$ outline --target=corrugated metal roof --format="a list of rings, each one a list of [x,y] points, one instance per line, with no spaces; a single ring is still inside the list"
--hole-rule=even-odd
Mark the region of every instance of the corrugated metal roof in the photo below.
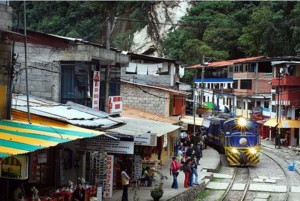
[[[174,89],[166,88],[168,87],[157,86],[144,84],[136,83],[131,82],[122,80],[121,82],[125,83],[139,86],[152,88],[161,90],[177,94],[186,95],[190,94],[187,92]]]
[[[118,125],[124,123],[119,121],[114,118],[108,116],[108,114],[101,111],[96,111],[92,109],[85,106],[76,104],[69,101],[66,105],[31,96],[30,95],[29,101],[30,109],[30,113],[49,118],[55,119],[66,122],[75,125],[90,128],[107,128]],[[18,110],[20,111],[27,112],[26,96],[22,95],[18,95],[13,97],[12,104],[12,109]]]
[[[255,61],[264,60],[268,58],[268,57],[263,56],[259,56],[257,57],[241,58],[239,59],[229,60],[213,62],[209,62],[207,66],[205,67],[223,67],[235,64],[235,63],[239,63]],[[185,68],[190,69],[202,68],[203,65],[201,64],[197,64],[192,66],[191,66]]]
[[[138,108],[134,108],[127,106],[123,105],[123,107],[122,116],[126,117],[142,119],[146,119],[155,121],[159,121],[161,122],[175,124],[180,122],[178,118],[179,117],[168,117],[160,116],[156,114],[152,113],[149,112]]]
[[[118,119],[125,122],[126,124],[120,127],[107,130],[108,131],[114,132],[127,135],[135,136],[143,134],[148,132],[155,133],[156,133],[158,137],[163,135],[180,129],[180,126],[169,124],[171,123],[165,123],[157,121],[148,120],[144,119],[138,119],[126,117],[119,117]]]

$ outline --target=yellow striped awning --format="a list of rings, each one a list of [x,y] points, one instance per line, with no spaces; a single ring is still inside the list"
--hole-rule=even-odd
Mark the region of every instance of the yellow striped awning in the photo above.
[[[263,124],[265,126],[276,127],[277,123],[279,128],[300,128],[300,121],[298,120],[279,120],[279,123],[278,123],[276,118],[271,118],[273,119],[270,119]]]
[[[31,124],[23,122],[12,121],[8,120],[0,120],[0,157],[5,157],[11,155],[23,154],[29,152],[57,145],[58,144],[67,142],[78,139],[93,137],[103,134],[106,132],[101,132],[97,131],[74,126],[67,123],[65,126],[48,126],[36,124]]]

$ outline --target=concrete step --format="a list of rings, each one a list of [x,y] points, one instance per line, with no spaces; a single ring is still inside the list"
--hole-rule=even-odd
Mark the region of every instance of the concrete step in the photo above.
[[[282,193],[287,192],[287,186],[283,185],[279,185],[265,184],[250,184],[249,190],[252,191],[269,192],[275,192]]]

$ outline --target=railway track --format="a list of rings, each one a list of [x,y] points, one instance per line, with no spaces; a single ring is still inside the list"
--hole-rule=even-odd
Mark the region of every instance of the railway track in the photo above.
[[[287,171],[287,167],[289,164],[289,162],[285,159],[275,154],[270,152],[265,149],[264,148],[261,152],[261,154],[262,154],[269,158],[277,164],[283,172],[286,178],[286,185],[287,189],[286,194],[284,200],[284,201],[288,201],[289,200],[289,196],[291,192],[292,182],[293,179],[295,179],[295,175],[298,175],[299,178],[298,179],[300,178],[299,172],[296,173],[298,174],[294,174],[294,172],[289,172]]]
[[[228,187],[223,195],[220,200],[223,201],[229,201],[233,200],[240,201],[244,201],[246,197],[247,193],[249,189],[250,183],[251,182],[250,171],[248,167],[236,167],[234,171],[233,178],[228,186]],[[238,184],[245,184],[244,190],[242,191],[238,191],[233,189],[235,183]],[[243,182],[248,181],[245,183]]]

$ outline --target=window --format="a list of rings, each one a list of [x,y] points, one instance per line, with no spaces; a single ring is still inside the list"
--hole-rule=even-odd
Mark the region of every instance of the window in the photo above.
[[[277,109],[277,107],[272,105],[272,112],[275,113]]]
[[[210,89],[210,83],[208,83],[208,89]]]
[[[252,89],[252,80],[241,80],[241,84],[240,89]]]
[[[207,102],[210,102],[209,96],[207,96]]]
[[[238,66],[233,67],[235,68],[234,72],[238,72]]]
[[[238,80],[234,80],[233,83],[233,87],[234,89],[238,89]]]
[[[229,72],[233,72],[233,67],[231,65],[229,68]]]
[[[243,72],[243,65],[240,65],[240,72]]]
[[[231,88],[230,83],[227,83],[227,89],[230,89]]]
[[[269,108],[269,102],[268,101],[264,101],[264,108]]]
[[[71,101],[80,104],[85,105],[86,103],[88,87],[88,76],[87,67],[84,63],[80,62],[62,62],[61,67],[61,101],[62,103],[66,103],[67,101]]]
[[[261,102],[259,101],[257,101],[256,104],[257,107],[261,107]]]

